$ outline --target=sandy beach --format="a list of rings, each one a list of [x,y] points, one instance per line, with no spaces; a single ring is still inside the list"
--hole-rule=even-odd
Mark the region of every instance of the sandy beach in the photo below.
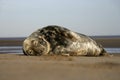
[[[80,57],[71,56],[67,57],[63,56],[25,56],[21,54],[0,54],[0,80],[120,80],[120,54],[114,54],[114,56],[112,57],[90,57],[78,56]]]

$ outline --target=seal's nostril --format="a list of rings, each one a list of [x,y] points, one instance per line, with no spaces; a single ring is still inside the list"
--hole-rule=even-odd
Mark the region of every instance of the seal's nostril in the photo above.
[[[32,54],[32,50],[29,50],[28,53],[31,54]]]

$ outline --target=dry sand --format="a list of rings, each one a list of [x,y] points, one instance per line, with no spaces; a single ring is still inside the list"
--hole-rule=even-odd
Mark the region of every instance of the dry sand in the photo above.
[[[75,57],[54,56],[25,56],[21,54],[0,54],[0,80],[120,80],[120,54],[116,55],[112,57]]]

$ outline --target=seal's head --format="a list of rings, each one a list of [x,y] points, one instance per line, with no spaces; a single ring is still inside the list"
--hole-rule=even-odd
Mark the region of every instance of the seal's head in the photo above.
[[[48,53],[50,49],[50,45],[43,37],[39,36],[40,37],[28,37],[28,38],[24,40],[23,45],[23,51],[25,55],[32,55],[30,56],[39,55],[44,55],[48,54]]]

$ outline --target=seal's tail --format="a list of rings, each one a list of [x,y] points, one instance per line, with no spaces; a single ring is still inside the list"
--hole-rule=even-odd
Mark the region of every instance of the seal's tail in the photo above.
[[[113,55],[114,54],[110,54],[104,49],[103,49],[100,55],[101,56],[107,56],[112,57]]]

